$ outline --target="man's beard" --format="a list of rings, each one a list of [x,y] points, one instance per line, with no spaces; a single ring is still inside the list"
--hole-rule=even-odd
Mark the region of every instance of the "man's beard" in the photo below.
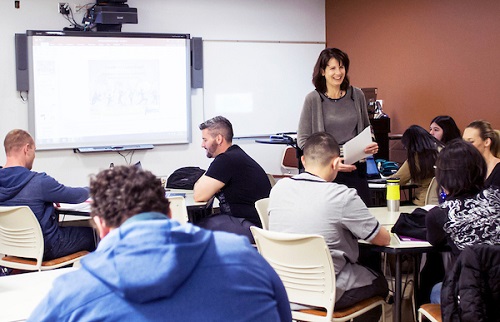
[[[214,156],[214,154],[217,148],[217,143],[214,142],[213,144],[206,149],[206,154],[207,158],[213,158]]]

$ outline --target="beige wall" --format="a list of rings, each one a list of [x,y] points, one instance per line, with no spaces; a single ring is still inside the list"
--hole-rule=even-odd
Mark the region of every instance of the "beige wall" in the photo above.
[[[452,115],[461,130],[472,120],[480,118],[489,120],[495,128],[500,128],[500,0],[377,0],[326,0],[326,35],[328,47],[337,47],[347,52],[351,60],[350,77],[352,85],[360,87],[379,87],[378,98],[384,100],[384,110],[392,119],[391,129],[393,133],[402,133],[410,124],[418,124],[427,128],[432,117],[442,114]]]

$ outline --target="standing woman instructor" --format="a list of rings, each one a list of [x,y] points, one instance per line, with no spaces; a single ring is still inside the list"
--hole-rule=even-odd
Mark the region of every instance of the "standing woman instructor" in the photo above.
[[[347,75],[349,68],[349,59],[347,54],[336,48],[327,48],[321,52],[315,65],[312,80],[315,90],[306,96],[300,118],[298,132],[298,146],[302,148],[307,138],[313,133],[325,131],[332,135],[341,146],[348,141],[363,131],[366,127],[370,126],[365,97],[361,89],[351,86]],[[366,204],[369,200],[369,192],[366,174],[366,163],[358,162],[353,165],[341,164],[337,178],[333,181],[356,189],[359,195]],[[378,152],[378,144],[374,141],[363,150],[368,154],[374,154]]]

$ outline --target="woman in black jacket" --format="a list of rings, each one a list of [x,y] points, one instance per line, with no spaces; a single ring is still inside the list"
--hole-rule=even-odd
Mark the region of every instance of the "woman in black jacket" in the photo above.
[[[441,309],[443,321],[478,322],[500,321],[500,310],[497,309],[500,302],[500,245],[474,245],[465,248],[457,259],[452,271],[447,276],[443,283],[441,299]]]
[[[431,244],[439,246],[446,244],[452,248],[452,263],[465,247],[479,244],[500,245],[500,235],[498,231],[500,227],[500,189],[492,187],[484,189],[484,179],[486,175],[486,164],[483,157],[473,145],[460,139],[450,141],[440,153],[436,163],[436,179],[440,188],[440,193],[444,199],[443,203],[429,211],[426,217],[427,239]],[[436,286],[431,295],[431,302],[439,303],[440,286]]]

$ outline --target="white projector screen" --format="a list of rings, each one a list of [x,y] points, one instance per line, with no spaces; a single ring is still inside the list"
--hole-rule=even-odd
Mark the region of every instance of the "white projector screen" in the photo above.
[[[190,85],[190,34],[162,34],[83,32],[27,31],[30,79],[29,102],[29,129],[33,136],[38,150],[69,149],[81,147],[124,146],[147,144],[166,144],[187,143],[191,142]]]

